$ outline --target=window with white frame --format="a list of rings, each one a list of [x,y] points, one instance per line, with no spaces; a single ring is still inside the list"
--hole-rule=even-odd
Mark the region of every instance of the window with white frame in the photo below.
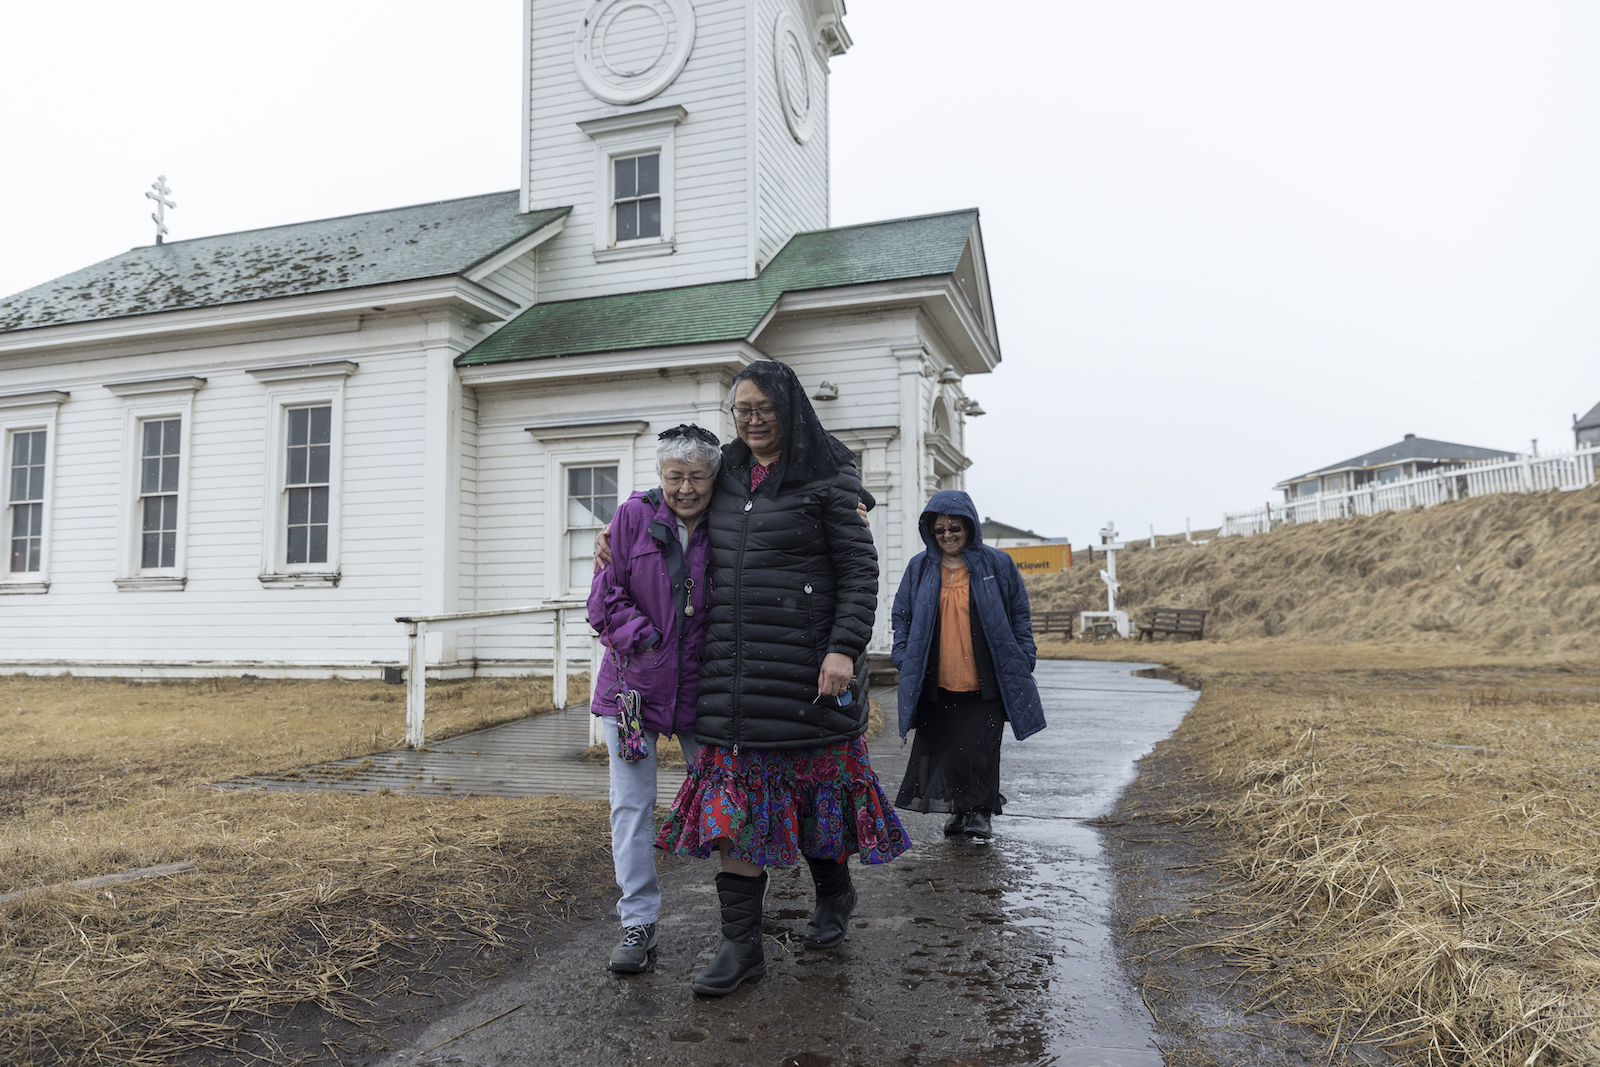
[[[288,407],[287,411],[285,503],[286,564],[326,564],[328,560],[331,472],[332,405]]]
[[[586,592],[589,588],[594,567],[594,540],[597,532],[611,520],[618,506],[618,465],[614,464],[574,465],[566,467],[566,530],[567,584],[569,593]]]
[[[42,559],[45,473],[47,432],[43,430],[14,431],[11,437],[9,490],[10,572],[15,575],[40,572]]]
[[[646,239],[659,239],[662,235],[660,165],[661,157],[659,152],[612,159],[612,205],[614,241],[618,243]]]
[[[285,589],[336,586],[340,578],[340,519],[342,416],[345,381],[359,366],[347,360],[254,369],[247,372],[265,385],[268,411],[266,498],[264,504],[263,558],[259,579],[264,586]]]
[[[0,459],[5,465],[0,474],[0,531],[6,537],[7,565],[0,568],[0,594],[44,594],[49,590],[52,484],[55,471],[56,423],[60,407],[70,396],[64,391],[46,390],[0,396]]]
[[[124,400],[124,481],[121,521],[122,534],[115,585],[122,591],[147,590],[182,591],[186,584],[186,534],[193,401],[196,393],[205,385],[205,378],[186,377],[108,384],[104,387]]]
[[[674,250],[673,194],[674,176],[674,142],[676,126],[687,118],[687,111],[678,105],[577,123],[595,144],[595,257],[601,261],[669,254]]]
[[[139,498],[140,532],[140,570],[172,569],[176,566],[182,430],[182,418],[146,419],[140,425],[141,452]]]

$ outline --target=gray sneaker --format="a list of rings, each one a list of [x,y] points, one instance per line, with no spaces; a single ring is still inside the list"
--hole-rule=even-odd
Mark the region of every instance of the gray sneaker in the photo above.
[[[626,927],[623,938],[610,954],[608,966],[612,972],[634,974],[644,972],[648,966],[649,955],[657,946],[657,926],[653,923],[648,925]]]

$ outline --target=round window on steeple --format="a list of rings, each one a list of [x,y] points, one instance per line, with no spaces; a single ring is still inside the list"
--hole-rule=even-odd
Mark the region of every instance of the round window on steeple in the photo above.
[[[798,19],[790,12],[784,11],[777,18],[774,31],[774,69],[780,102],[786,123],[795,141],[803,145],[811,138],[815,125],[816,74],[807,35]]]
[[[595,97],[607,103],[622,105],[639,103],[660,93],[676,79],[688,61],[695,40],[695,16],[691,0],[591,0],[579,23],[575,43],[576,66],[582,82]]]

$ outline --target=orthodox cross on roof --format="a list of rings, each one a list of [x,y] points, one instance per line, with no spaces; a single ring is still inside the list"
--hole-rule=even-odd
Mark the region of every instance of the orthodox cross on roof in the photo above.
[[[157,227],[156,245],[162,244],[164,236],[169,232],[164,220],[164,213],[167,208],[176,208],[176,204],[168,198],[171,192],[167,185],[165,176],[161,175],[151,186],[151,191],[147,191],[144,195],[157,203],[157,210],[150,215]]]

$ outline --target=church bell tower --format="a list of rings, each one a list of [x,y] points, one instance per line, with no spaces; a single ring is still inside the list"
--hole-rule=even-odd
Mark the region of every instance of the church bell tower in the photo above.
[[[540,300],[555,300],[754,277],[794,233],[829,226],[828,64],[849,47],[842,0],[524,0],[522,206],[525,211],[570,205],[572,212],[541,268]]]

